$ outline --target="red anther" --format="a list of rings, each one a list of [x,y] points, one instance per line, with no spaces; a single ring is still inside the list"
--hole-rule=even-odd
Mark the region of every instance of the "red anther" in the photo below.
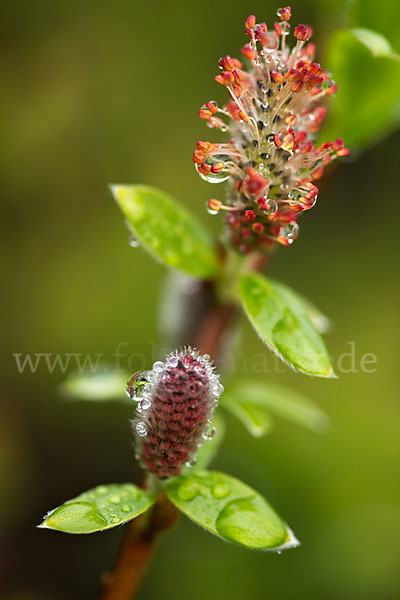
[[[219,64],[224,70],[231,71],[235,68],[235,65],[233,59],[228,55],[219,60]]]
[[[331,87],[326,90],[325,89],[325,94],[328,95],[332,95],[337,91],[338,87],[338,86],[335,82]]]
[[[282,35],[282,30],[281,26],[279,22],[275,22],[274,24],[274,28],[277,35],[280,36]]]
[[[312,29],[309,25],[299,24],[295,29],[294,31],[294,35],[298,40],[303,41],[308,41],[312,35]]]
[[[251,231],[248,229],[244,228],[241,233],[243,239],[248,239],[251,235]]]
[[[328,165],[331,160],[331,154],[328,154],[324,156],[322,160],[323,164],[324,167]]]
[[[308,67],[308,71],[313,74],[317,76],[320,76],[322,72],[322,70],[321,66],[317,63],[310,63],[312,64]]]
[[[297,120],[297,116],[295,114],[291,113],[286,116],[285,121],[286,124],[291,127],[295,125]],[[298,141],[297,138],[296,136],[296,141]]]
[[[206,103],[206,106],[211,113],[216,114],[218,111],[218,106],[216,102],[214,101],[210,101]]]
[[[323,174],[323,169],[324,168],[320,167],[311,175],[311,180],[316,180],[321,178]]]
[[[198,141],[196,145],[199,150],[203,150],[204,152],[208,152],[213,149],[212,148],[213,145],[210,142]]]
[[[210,199],[209,199],[207,203],[207,207],[212,211],[217,212],[221,209],[222,204],[219,200],[212,198]]]
[[[350,155],[350,150],[346,148],[344,148],[336,152],[336,155],[339,156],[346,156]]]
[[[303,88],[304,85],[302,81],[297,81],[293,83],[291,87],[291,91],[295,93],[299,93]]]
[[[242,66],[242,62],[238,59],[236,58],[232,58],[232,60],[234,64],[235,68],[240,69],[241,69],[243,65]]]
[[[267,182],[265,178],[252,168],[248,167],[246,170],[246,176],[244,182],[245,192],[250,195],[259,197],[263,195],[263,193],[267,186]]]
[[[264,227],[261,223],[257,222],[252,225],[252,229],[254,233],[259,234],[260,234],[264,231]]]
[[[344,147],[343,139],[342,138],[337,138],[333,144],[333,149],[337,151],[343,149]]]
[[[290,70],[286,72],[285,77],[287,80],[291,82],[300,81],[303,79],[303,74],[297,69],[290,69]]]
[[[272,71],[274,72],[271,72],[271,79],[275,82],[281,83],[284,82],[284,76],[280,73],[276,71]]]
[[[243,72],[239,69],[235,69],[232,73],[236,84],[240,84],[243,81],[244,77]]]
[[[193,155],[192,159],[194,163],[199,165],[203,163],[206,157],[204,152],[200,150],[195,150],[193,154]]]
[[[255,55],[255,53],[253,49],[251,48],[249,44],[246,44],[241,50],[242,54],[251,60],[254,59]]]
[[[203,105],[199,110],[198,114],[199,118],[208,120],[212,115],[212,113],[207,106],[208,105]]]
[[[225,165],[225,163],[221,161],[212,165],[211,170],[212,173],[215,174],[220,173],[223,169]]]
[[[218,75],[214,77],[214,79],[216,82],[221,84],[222,85],[226,85],[226,83],[224,79],[223,79],[221,75]]]
[[[279,15],[282,21],[289,21],[291,17],[291,7],[289,6],[285,7],[280,9],[280,13]]]
[[[324,118],[326,114],[327,110],[325,107],[318,107],[314,110],[314,114],[315,118],[318,122],[321,122]]]
[[[312,142],[306,142],[308,143],[301,144],[298,149],[302,154],[306,154],[310,152],[313,148],[313,146]]]
[[[256,17],[253,15],[249,15],[245,22],[245,28],[248,30],[253,30],[256,24]]]
[[[246,210],[245,212],[245,216],[246,220],[250,222],[255,220],[256,216],[253,210]]]
[[[327,142],[323,143],[320,147],[321,150],[329,149],[333,148],[333,143],[331,142]]]

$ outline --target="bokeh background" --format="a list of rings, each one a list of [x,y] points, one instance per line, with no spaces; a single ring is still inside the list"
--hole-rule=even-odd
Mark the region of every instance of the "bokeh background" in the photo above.
[[[45,511],[82,491],[103,482],[138,480],[129,427],[130,409],[119,404],[68,403],[56,392],[64,374],[39,366],[36,373],[19,373],[12,353],[101,353],[109,361],[121,341],[127,354],[140,353],[150,364],[159,338],[157,312],[166,272],[139,249],[130,248],[122,218],[107,189],[108,182],[141,182],[164,188],[192,208],[215,233],[221,223],[203,210],[211,190],[192,169],[191,154],[195,141],[209,136],[197,114],[199,105],[210,98],[225,101],[224,90],[213,81],[219,57],[229,52],[236,55],[244,41],[242,22],[249,12],[273,22],[276,6],[262,2],[199,3],[122,0],[19,0],[3,0],[0,42],[2,141],[0,152],[1,193],[2,339],[0,422],[0,587],[3,600],[87,600],[94,597],[99,574],[112,565],[123,530],[78,537],[35,529]],[[239,423],[230,418],[227,441],[214,466],[242,478],[261,491],[293,527],[303,546],[280,555],[253,553],[224,544],[184,519],[162,541],[139,598],[252,599],[397,600],[400,596],[400,457],[398,373],[399,285],[399,227],[398,170],[400,135],[396,132],[329,174],[317,207],[302,219],[301,236],[291,249],[282,249],[273,262],[270,273],[312,298],[333,320],[334,327],[327,340],[335,361],[355,343],[357,372],[343,373],[337,381],[316,381],[287,371],[274,373],[272,358],[269,378],[292,385],[316,400],[331,417],[331,429],[319,436],[280,421],[273,432],[263,440],[252,440]],[[292,3],[295,21],[312,23],[321,49],[333,28],[347,25],[345,3],[306,0]],[[250,357],[268,352],[244,323],[241,350]],[[376,373],[361,372],[359,362],[366,352],[377,355]],[[378,19],[394,32],[390,3],[378,8]],[[366,2],[364,25],[374,26],[374,12]]]

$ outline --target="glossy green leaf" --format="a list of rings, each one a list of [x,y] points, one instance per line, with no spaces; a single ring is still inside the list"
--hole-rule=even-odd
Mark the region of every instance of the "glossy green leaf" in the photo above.
[[[144,512],[153,504],[154,500],[138,487],[129,483],[117,484],[101,485],[80,495],[48,513],[39,527],[74,534],[87,534],[115,527],[132,519]]]
[[[399,33],[400,11],[400,3],[396,0],[386,0],[382,9],[377,5],[376,0],[353,0],[350,2],[346,2],[349,14],[351,27],[358,27],[367,28],[379,32],[387,38],[395,51],[400,51],[400,38]]]
[[[331,322],[329,318],[323,314],[321,310],[317,307],[310,300],[283,283],[269,279],[274,288],[278,290],[281,296],[285,298],[287,303],[292,306],[296,306],[297,311],[308,317],[311,321],[315,329],[320,333],[325,333],[329,331],[331,327]]]
[[[170,481],[165,488],[169,498],[185,515],[210,532],[230,542],[252,549],[268,549],[279,550],[298,545],[297,541],[286,525],[262,496],[253,489],[239,480],[220,472],[202,470],[179,476]]]
[[[282,293],[280,286],[258,274],[246,274],[241,277],[239,289],[240,297],[245,311],[250,321],[259,335],[272,351],[290,366],[301,372],[312,376],[327,377],[334,376],[333,370],[328,352],[323,340],[320,335],[315,329],[310,319],[303,308],[299,308],[298,302],[292,302],[286,293]]]
[[[126,387],[129,380],[129,375],[127,372],[113,371],[106,372],[84,373],[75,372],[71,373],[61,385],[60,390],[63,396],[72,400],[97,401],[106,401],[115,400],[127,403],[128,399],[125,393]]]
[[[316,404],[306,397],[293,389],[272,383],[259,381],[252,379],[245,379],[233,378],[225,384],[225,390],[220,399],[221,406],[233,412],[231,407],[239,404],[243,407],[249,406],[253,409],[257,408],[260,412],[265,411],[268,419],[270,413],[306,427],[317,432],[323,432],[329,424],[329,418]]]
[[[213,428],[214,426],[215,432],[212,438],[204,441],[197,452],[194,467],[190,467],[189,470],[206,468],[210,464],[217,453],[225,437],[226,427],[225,421],[220,414],[215,414],[212,423]]]
[[[139,243],[157,259],[166,265],[180,270],[189,275],[201,279],[215,277],[218,271],[217,259],[210,236],[194,214],[190,213],[167,193],[152,187],[141,185],[112,185],[111,189],[116,200],[127,219],[128,224]]]
[[[237,394],[234,395],[224,392],[220,400],[222,406],[234,415],[254,437],[261,437],[269,432],[273,427],[273,421],[264,407],[251,403],[251,401],[247,401],[243,395]]]
[[[338,93],[330,104],[329,111],[331,116],[323,138],[343,137],[346,145],[363,148],[379,140],[394,129],[400,123],[400,57],[392,52],[389,42],[380,34],[372,30],[357,28],[348,30],[341,30],[334,33],[327,44],[325,62],[332,71],[335,80],[339,86]]]

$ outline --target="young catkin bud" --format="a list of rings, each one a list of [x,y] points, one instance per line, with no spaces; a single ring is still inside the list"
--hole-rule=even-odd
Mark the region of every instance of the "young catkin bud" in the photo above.
[[[199,446],[214,434],[211,424],[213,413],[223,388],[208,355],[202,355],[188,347],[168,355],[164,362],[159,361],[155,362],[151,371],[145,371],[134,375],[128,385],[127,393],[129,397],[137,401],[137,416],[134,422],[134,430],[136,437],[137,456],[143,467],[161,479],[178,475],[184,466],[191,466]]]

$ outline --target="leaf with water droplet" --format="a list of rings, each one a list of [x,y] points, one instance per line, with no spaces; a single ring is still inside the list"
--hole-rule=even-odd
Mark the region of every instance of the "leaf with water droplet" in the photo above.
[[[243,307],[251,323],[262,339],[275,354],[291,367],[305,374],[322,377],[335,377],[328,351],[322,338],[303,309],[299,309],[299,302],[291,302],[287,294],[283,293],[278,285],[259,274],[244,274],[240,279],[239,292]]]
[[[41,528],[57,530],[62,532],[76,534],[85,534],[105,530],[127,522],[144,512],[153,504],[154,500],[138,487],[129,483],[123,484],[112,484],[99,486],[80,495],[48,513],[39,527]]]
[[[323,131],[323,138],[333,140],[339,136],[343,138],[346,145],[363,148],[379,141],[399,125],[400,105],[400,56],[392,51],[390,44],[384,36],[370,29],[356,28],[336,31],[330,36],[325,52],[327,66],[331,69],[339,88],[338,94],[330,104],[330,115],[327,126]],[[398,34],[396,28],[396,39]]]
[[[306,427],[316,432],[323,432],[329,424],[329,417],[320,409],[318,405],[297,391],[280,385],[269,382],[258,381],[253,378],[249,379],[235,377],[227,382],[224,393],[221,398],[221,406],[239,416],[235,412],[235,407],[238,403],[242,407],[250,406],[253,411],[255,407],[260,411],[266,411],[269,417],[270,413]]]
[[[228,541],[251,549],[270,550],[280,550],[298,545],[297,541],[288,527],[259,493],[239,480],[223,473],[212,471],[198,470],[190,473],[181,475],[169,481],[166,485],[166,491],[169,498],[185,515],[210,532]]]
[[[127,218],[133,233],[142,246],[148,250],[155,258],[170,267],[176,268],[193,277],[204,279],[215,277],[218,273],[218,264],[211,237],[195,215],[191,214],[167,193],[152,187],[141,185],[112,185],[111,190],[122,211]]]
[[[103,371],[83,373],[76,371],[68,375],[66,380],[60,386],[60,391],[63,396],[69,400],[96,401],[110,401],[115,400],[126,403],[128,400],[125,393],[127,382],[131,376],[126,372],[111,370]]]

